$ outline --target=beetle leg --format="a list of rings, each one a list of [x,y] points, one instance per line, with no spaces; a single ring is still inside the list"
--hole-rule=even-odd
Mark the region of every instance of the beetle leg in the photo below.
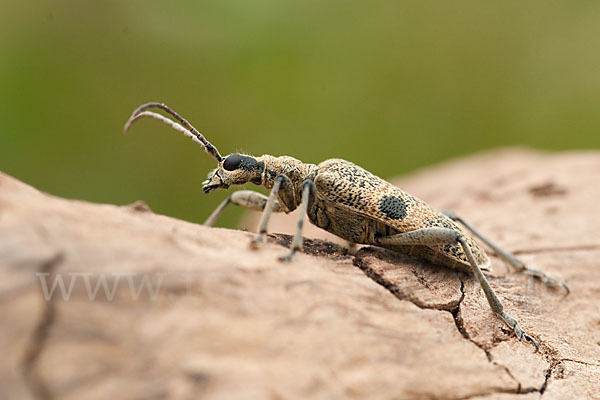
[[[463,236],[451,229],[439,227],[430,227],[379,238],[377,244],[394,245],[433,245],[450,243],[451,244],[456,244],[460,243],[466,255],[474,275],[481,286],[489,304],[493,312],[500,316],[503,320],[514,332],[519,339],[524,342],[531,342],[537,349],[540,345],[534,338],[525,333],[516,320],[504,312],[502,304],[477,264],[470,249]]]
[[[302,237],[303,227],[307,212],[309,202],[311,196],[314,196],[315,191],[315,187],[313,181],[307,181],[303,183],[302,192],[302,197],[301,206],[297,228],[296,232],[293,239],[290,252],[286,255],[279,257],[279,261],[290,261],[296,252],[298,250],[302,249]]]
[[[263,210],[263,213],[260,220],[258,232],[253,239],[250,245],[255,249],[259,247],[264,241],[265,235],[267,232],[267,228],[270,217],[275,207],[278,195],[280,199],[286,199],[290,197],[289,191],[293,190],[292,185],[283,185],[283,193],[279,195],[280,188],[284,182],[289,182],[289,178],[281,173],[275,179],[274,184]],[[290,208],[289,205],[283,204],[287,208],[286,212],[293,210],[296,204],[292,204],[293,208]],[[277,203],[281,207],[282,203]],[[293,193],[291,195],[293,198]]]
[[[232,204],[238,205],[251,210],[259,211],[263,211],[268,200],[267,196],[260,193],[248,190],[241,190],[233,193],[222,202],[205,221],[203,225],[206,226],[212,226],[221,214],[227,205]],[[281,212],[283,211],[278,201],[275,199],[273,207],[273,212]]]
[[[535,277],[546,283],[548,283],[554,286],[561,286],[566,290],[567,296],[570,292],[570,290],[566,283],[545,273],[542,271],[528,267],[520,260],[510,253],[504,250],[481,234],[463,219],[451,212],[446,211],[443,213],[453,220],[459,222],[467,228],[472,234],[478,238],[488,246],[501,258],[518,272],[524,273]]]
[[[282,211],[287,212],[295,210],[297,208],[296,195],[294,190],[294,186],[291,180],[285,175],[280,175],[282,178],[281,185],[277,195],[279,202],[282,207]]]
[[[358,247],[356,243],[350,241],[346,241],[348,255],[355,256],[358,250]]]

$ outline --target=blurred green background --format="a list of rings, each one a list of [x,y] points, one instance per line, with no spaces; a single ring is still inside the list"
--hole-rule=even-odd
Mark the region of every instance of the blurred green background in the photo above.
[[[45,191],[62,196],[123,205],[142,198],[157,212],[199,222],[227,195],[222,191],[203,196],[200,184],[215,164],[195,143],[155,121],[140,121],[126,137],[121,128],[135,106],[148,101],[165,101],[198,128],[225,154],[238,151],[254,154],[290,155],[313,164],[331,157],[347,158],[386,178],[457,156],[505,145],[526,145],[544,149],[597,148],[600,144],[600,1],[542,1],[520,2],[327,1],[235,0],[193,1],[27,1],[3,0],[0,9],[0,169]],[[233,227],[241,211],[230,209],[219,224]]]

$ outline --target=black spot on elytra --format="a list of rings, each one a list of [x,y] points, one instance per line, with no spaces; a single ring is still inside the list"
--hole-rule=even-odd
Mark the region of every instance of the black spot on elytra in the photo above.
[[[393,196],[387,196],[378,202],[378,206],[381,212],[383,212],[388,218],[400,221],[406,217],[406,204],[401,198]]]

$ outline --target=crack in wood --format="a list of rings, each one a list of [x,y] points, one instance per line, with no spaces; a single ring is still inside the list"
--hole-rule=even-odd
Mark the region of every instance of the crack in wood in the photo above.
[[[355,257],[354,264],[369,278],[378,284],[382,286],[400,300],[405,300],[409,301],[421,309],[431,309],[449,312],[453,317],[457,329],[462,336],[484,352],[489,363],[493,363],[493,359],[490,352],[471,338],[466,331],[462,320],[459,314],[460,306],[465,297],[464,286],[464,282],[459,272],[456,273],[460,282],[461,297],[453,308],[449,309],[432,306],[414,300],[401,291],[399,287],[390,282],[364,263],[362,259]],[[509,368],[497,362],[494,364],[504,369],[508,375],[517,385],[515,391],[499,391],[505,393],[520,393],[522,386],[509,369]],[[485,394],[493,394],[491,392]]]
[[[600,364],[593,363],[577,360],[566,358],[562,358],[564,359],[560,359],[559,362],[563,362],[564,361],[576,363],[588,366],[591,366],[600,367]]]
[[[422,309],[427,309],[450,312],[453,317],[457,330],[462,336],[484,352],[488,361],[504,369],[507,374],[517,385],[516,389],[511,391],[501,390],[483,393],[473,394],[461,399],[465,400],[476,397],[492,395],[500,393],[509,393],[521,395],[537,392],[543,395],[557,366],[564,361],[569,361],[586,365],[596,366],[600,365],[572,359],[557,359],[548,354],[542,357],[551,364],[545,373],[544,383],[539,388],[531,387],[524,388],[520,381],[515,377],[508,367],[494,360],[489,350],[472,339],[468,334],[464,326],[464,322],[460,315],[460,307],[465,297],[465,286],[462,273],[456,272],[460,283],[461,298],[456,303],[443,307],[426,304],[415,299],[403,292],[398,286],[387,280],[379,273],[367,265],[361,257],[353,257],[353,264],[361,270],[365,276],[384,288],[398,299],[408,301]],[[348,257],[347,250],[340,246],[320,239],[305,239],[304,251],[308,254],[336,259]],[[583,245],[558,248],[545,248],[515,251],[514,254],[525,254],[561,251],[593,250],[600,249],[600,245]],[[276,242],[284,246],[289,245],[292,236],[281,234],[271,234],[271,238]]]
[[[44,299],[45,303],[45,308],[39,321],[31,336],[28,346],[26,348],[25,355],[22,362],[22,371],[24,379],[34,398],[41,400],[51,400],[52,396],[50,392],[35,370],[38,359],[43,350],[48,338],[49,331],[54,321],[55,315],[54,295],[48,300]],[[42,263],[38,272],[46,274],[52,275],[56,269],[64,260],[64,253],[59,253]]]
[[[545,374],[545,378],[544,382],[538,391],[539,391],[542,397],[549,383],[552,373],[559,363],[560,362],[555,362],[557,363],[551,363]]]

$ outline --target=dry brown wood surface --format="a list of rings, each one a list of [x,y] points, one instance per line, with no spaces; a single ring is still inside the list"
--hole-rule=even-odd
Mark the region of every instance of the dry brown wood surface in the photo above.
[[[545,153],[511,148],[452,161],[394,181],[403,188],[438,208],[455,211],[528,264],[567,281],[573,292],[568,296],[526,276],[511,273],[506,265],[492,254],[493,272],[487,275],[506,308],[540,343],[539,351],[519,341],[491,311],[472,277],[412,258],[369,247],[361,248],[355,257],[314,227],[307,227],[305,249],[291,264],[276,261],[291,237],[275,233],[258,252],[248,248],[252,233],[222,228],[209,228],[153,213],[141,203],[123,207],[50,197],[8,175],[0,174],[0,399],[145,399],[246,398],[549,399],[600,399],[600,152]],[[293,233],[295,215],[274,216],[271,226],[273,232]],[[244,224],[252,226],[257,217],[250,215]]]

